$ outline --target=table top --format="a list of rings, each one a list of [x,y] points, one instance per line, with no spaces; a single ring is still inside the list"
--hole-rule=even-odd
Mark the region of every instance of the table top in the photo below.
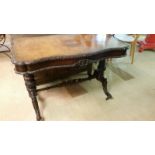
[[[90,54],[96,52],[103,52],[103,50],[107,49],[111,49],[127,47],[128,45],[124,43],[109,35],[101,34],[83,34],[69,35],[65,34],[67,35],[12,35],[12,52],[13,60],[16,62],[30,62],[37,61],[41,59],[59,57],[63,57],[81,55],[85,55]]]

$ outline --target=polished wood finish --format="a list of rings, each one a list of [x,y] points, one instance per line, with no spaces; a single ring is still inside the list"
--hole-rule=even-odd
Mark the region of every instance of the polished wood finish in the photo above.
[[[41,84],[63,78],[85,71],[87,72],[87,77],[64,82],[56,85],[57,86],[61,86],[64,84],[71,84],[88,80],[95,78],[101,82],[105,93],[108,99],[112,98],[112,95],[108,92],[107,85],[107,80],[104,76],[104,72],[106,68],[105,63],[105,59],[110,58],[116,58],[120,57],[125,56],[128,48],[128,45],[122,42],[121,42],[109,35],[88,35],[82,34],[84,35],[12,35],[12,61],[15,65],[15,71],[18,73],[23,75],[27,89],[32,100],[32,103],[36,113],[37,120],[42,120],[36,96],[37,96],[37,92],[44,89],[36,89],[36,86]],[[42,80],[41,75],[50,75],[51,72],[51,80],[50,78],[46,81]],[[98,63],[97,69],[93,69],[92,66],[94,63]]]
[[[38,120],[42,120],[42,119],[39,108],[38,102],[36,97],[37,95],[36,85],[34,77],[34,75],[30,74],[25,74],[24,77],[26,87],[30,97],[32,101],[33,106],[35,110],[36,115],[36,119]]]
[[[97,69],[94,73],[97,80],[99,80],[102,84],[104,92],[105,93],[107,97],[106,100],[113,98],[112,97],[112,95],[108,92],[107,85],[107,80],[104,76],[104,72],[106,69],[105,60],[101,60],[103,61],[100,61]]]
[[[112,37],[109,37],[103,34],[103,38],[98,38],[98,36],[96,35],[87,35],[88,36],[92,36],[86,38],[86,35],[83,39],[83,35],[60,35],[34,36],[32,37],[16,35],[18,36],[14,37],[13,36],[12,43],[13,43],[12,50],[12,56],[13,54],[12,62],[15,64],[17,72],[22,73],[28,72],[31,73],[35,72],[37,70],[41,70],[47,68],[56,68],[64,66],[64,67],[71,66],[75,66],[80,65],[82,59],[85,59],[85,62],[83,63],[88,63],[86,59],[88,59],[90,63],[95,61],[99,59],[99,58],[103,59],[104,57],[107,58],[107,51],[108,53],[108,57],[118,57],[123,54],[122,49],[126,49],[127,45],[117,40]],[[115,50],[115,52],[112,51]]]
[[[19,62],[30,62],[34,61],[48,58],[48,60],[51,56],[54,57],[59,57],[63,56],[63,57],[88,54],[94,54],[94,52],[98,52],[103,49],[105,50],[106,49],[118,47],[124,47],[124,44],[122,44],[113,38],[107,38],[106,35],[102,35],[105,37],[101,38],[101,39],[97,37],[97,35],[69,35],[46,35],[48,36],[24,37],[15,37],[13,40],[13,44],[14,44],[13,48],[15,60]]]

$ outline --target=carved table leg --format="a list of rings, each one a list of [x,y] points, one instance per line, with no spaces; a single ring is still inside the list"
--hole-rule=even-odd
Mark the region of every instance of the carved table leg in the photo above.
[[[44,119],[41,117],[41,116],[38,103],[37,99],[36,95],[37,97],[36,85],[34,77],[34,75],[30,74],[25,74],[24,77],[26,87],[30,97],[32,101],[33,106],[36,114],[36,119],[39,121]]]
[[[91,63],[88,67],[87,73],[89,78],[90,77],[92,76],[92,67],[93,67]]]
[[[105,61],[106,60],[101,60],[103,61],[100,61],[97,69],[94,74],[95,74],[97,80],[99,80],[102,84],[104,92],[105,93],[107,97],[106,100],[113,98],[112,97],[112,95],[108,92],[107,85],[107,80],[104,76],[104,72],[106,68]]]

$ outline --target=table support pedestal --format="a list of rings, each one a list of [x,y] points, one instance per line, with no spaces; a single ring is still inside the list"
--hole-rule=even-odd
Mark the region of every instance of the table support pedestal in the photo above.
[[[34,75],[30,74],[25,74],[24,77],[26,87],[30,97],[32,101],[33,106],[36,114],[36,118],[38,121],[43,120],[43,116],[42,118],[41,116],[38,103],[37,98],[36,83],[34,77]]]
[[[104,72],[106,69],[106,67],[105,60],[101,60],[103,61],[100,61],[97,69],[94,74],[95,74],[97,80],[99,80],[102,84],[103,90],[107,97],[106,100],[111,99],[112,99],[112,95],[108,92],[107,85],[107,80],[104,76]]]
[[[101,60],[99,63],[98,67],[97,68],[92,75],[92,66],[91,64],[87,72],[88,76],[88,78],[79,79],[71,80],[71,81],[63,82],[55,86],[62,86],[66,84],[70,84],[69,83],[70,82],[71,85],[72,84],[77,82],[79,82],[77,83],[82,82],[86,80],[90,80],[95,78],[102,83],[103,90],[106,96],[107,96],[106,100],[111,99],[112,99],[112,95],[108,92],[107,85],[107,80],[104,76],[104,72],[106,69],[106,67],[105,60]],[[38,89],[37,91],[36,86],[36,82],[33,74],[25,74],[24,77],[26,87],[30,97],[32,101],[33,106],[36,114],[36,118],[38,121],[43,120],[43,117],[41,116],[39,107],[37,99],[37,92],[45,89],[45,90],[50,88],[52,87],[42,89]]]

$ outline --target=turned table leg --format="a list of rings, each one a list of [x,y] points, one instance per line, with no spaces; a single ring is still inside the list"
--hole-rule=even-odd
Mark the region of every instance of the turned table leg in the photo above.
[[[88,77],[91,77],[92,75],[92,71],[93,67],[92,69],[93,65],[91,63],[88,67],[87,72]]]
[[[100,61],[97,69],[95,72],[96,79],[100,81],[102,84],[104,93],[105,93],[107,97],[106,100],[113,98],[112,97],[112,95],[108,92],[107,85],[107,80],[104,76],[104,72],[106,68],[105,60],[101,60],[103,61]]]
[[[32,101],[33,106],[36,114],[36,119],[39,121],[44,119],[41,117],[41,116],[38,103],[37,99],[36,95],[37,97],[36,85],[34,77],[34,75],[30,74],[25,74],[24,77],[26,87],[30,97]]]

